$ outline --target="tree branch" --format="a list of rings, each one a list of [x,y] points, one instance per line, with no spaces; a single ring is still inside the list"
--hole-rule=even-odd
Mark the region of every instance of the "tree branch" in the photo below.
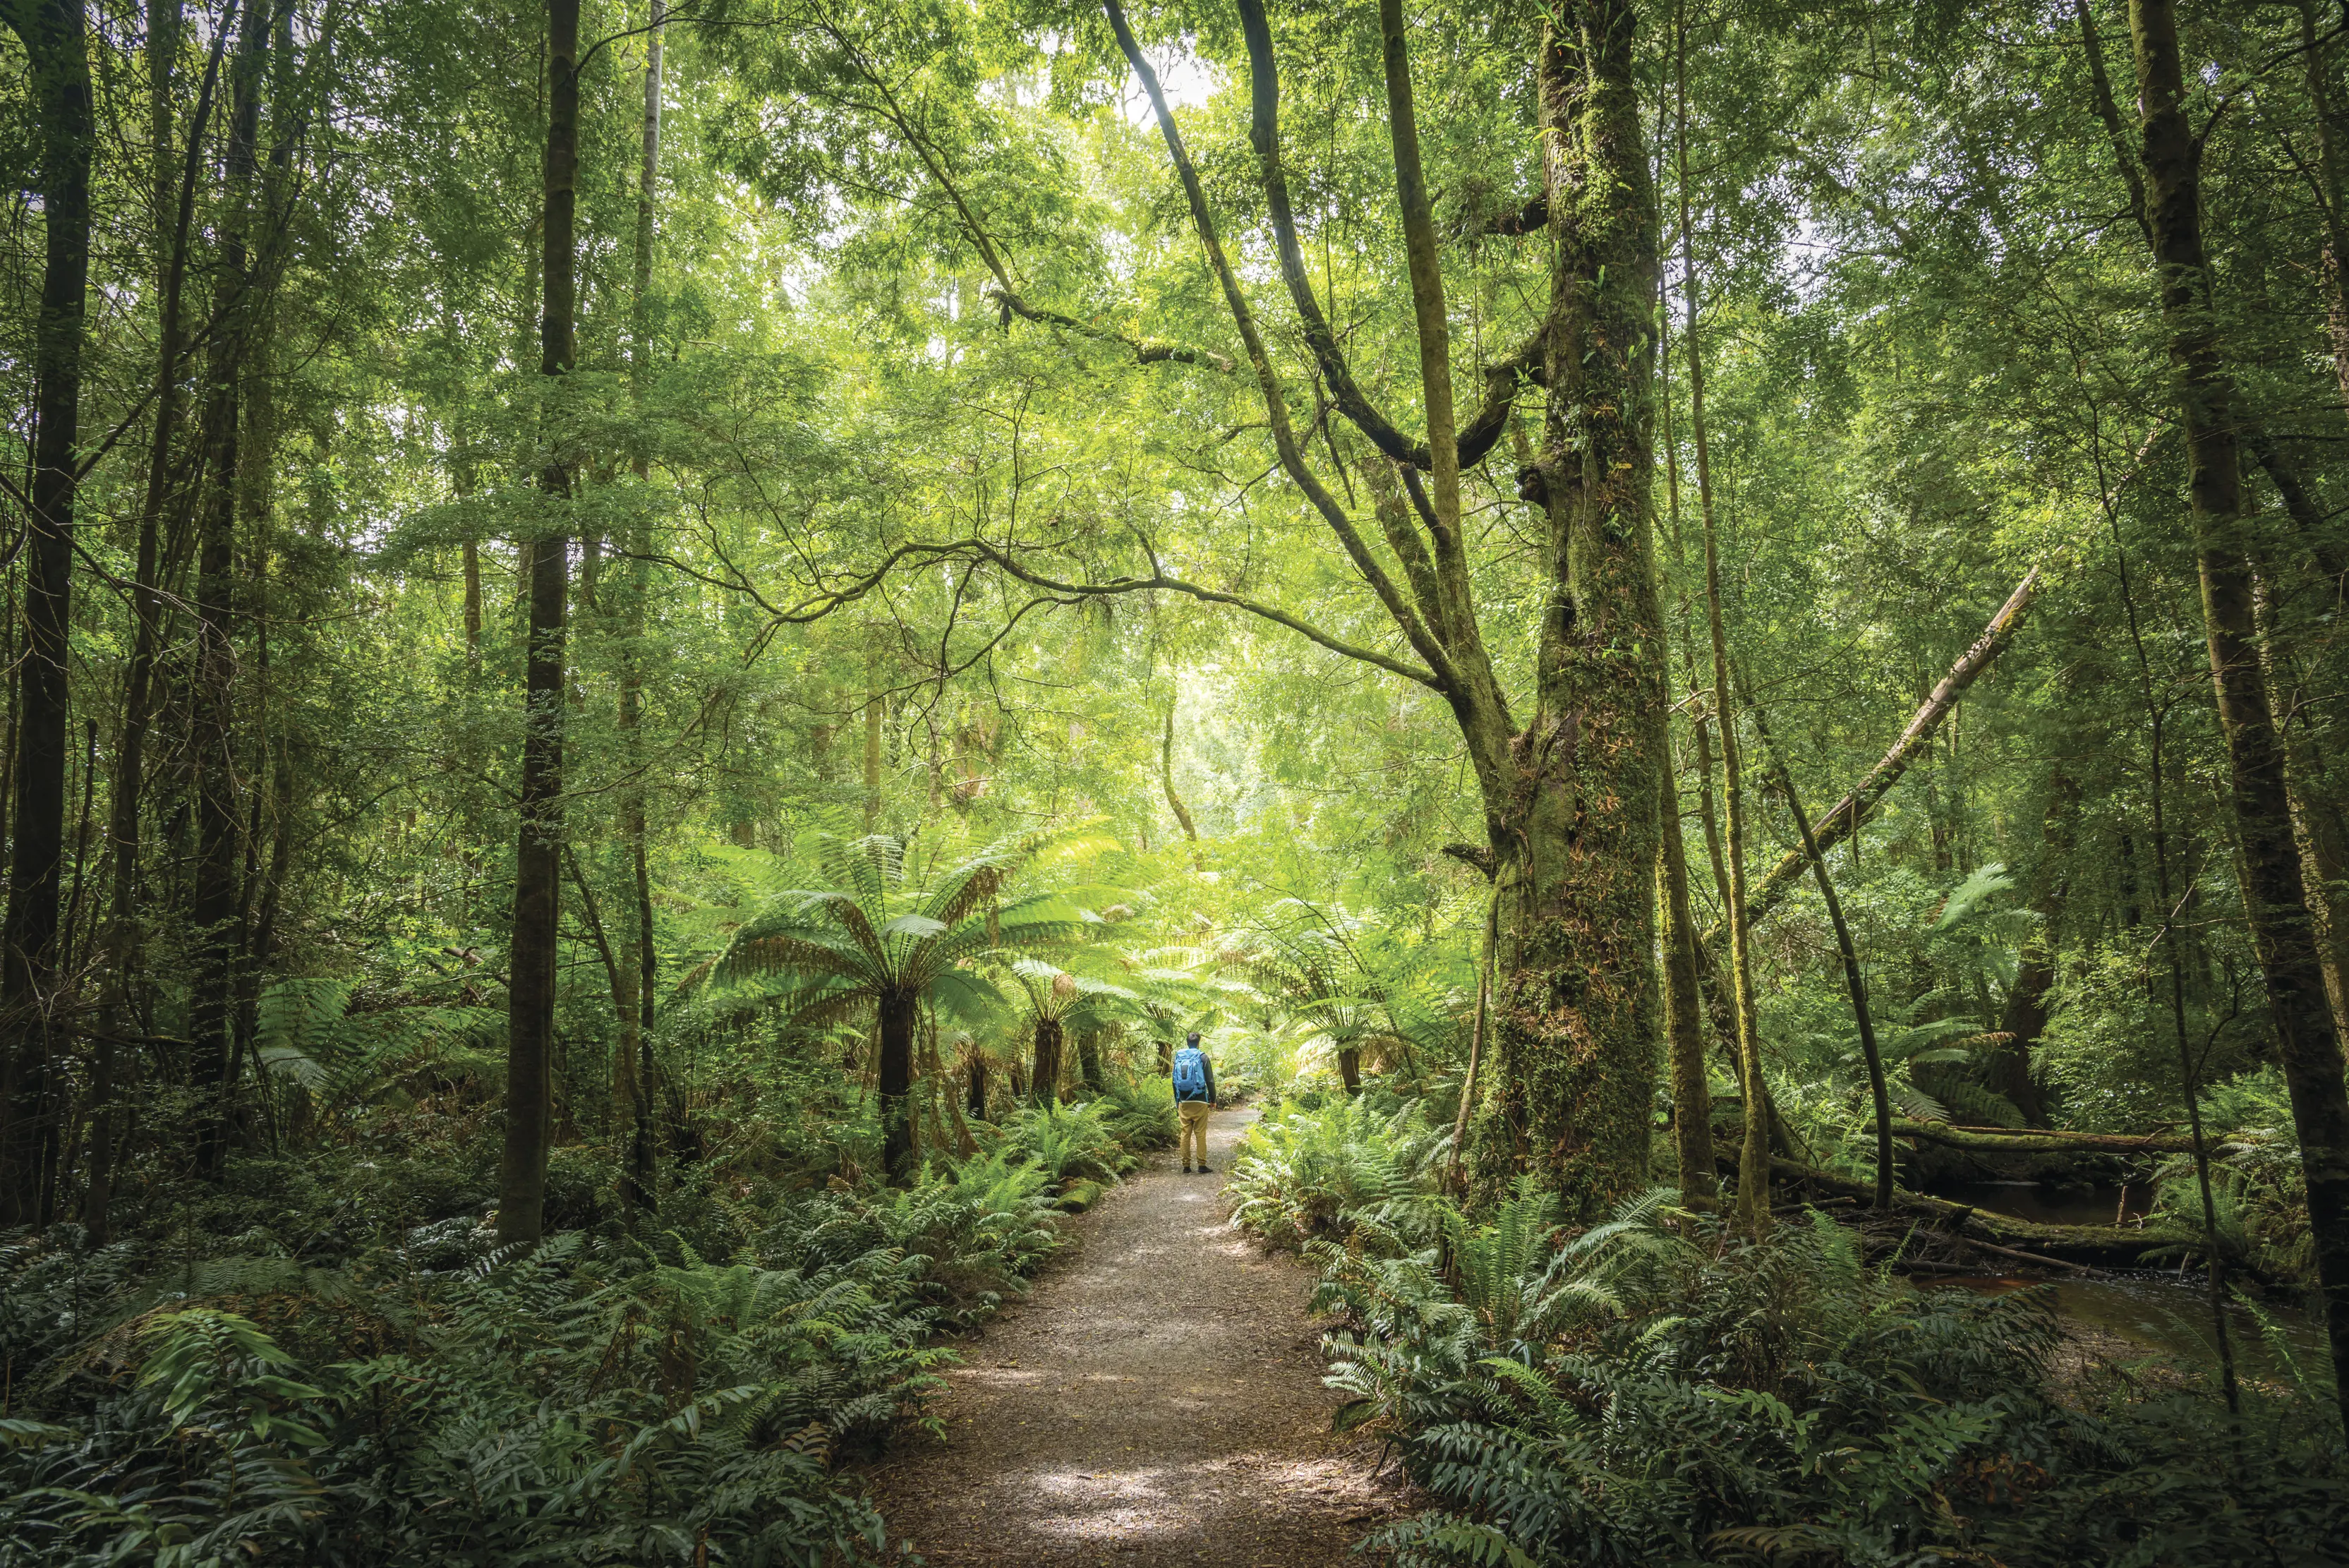
[[[1456,705],[1468,701],[1445,648],[1397,588],[1352,522],[1304,462],[1277,375],[1256,325],[1253,313],[1221,244],[1203,186],[1164,99],[1156,73],[1140,49],[1118,0],[1103,0],[1103,8],[1125,56],[1144,87],[1185,194],[1201,241],[1257,375],[1281,465],[1319,513],[1416,651],[1428,663],[1431,676],[1411,675],[1435,689]],[[1405,674],[1408,669],[1381,657],[1371,660]]]
[[[1251,140],[1257,153],[1284,280],[1300,317],[1306,338],[1340,408],[1388,457],[1430,472],[1435,459],[1429,444],[1407,438],[1372,405],[1355,382],[1305,270],[1278,149],[1278,82],[1268,27],[1261,0],[1238,0],[1251,73]],[[1532,379],[1541,360],[1538,331],[1524,348],[1485,371],[1485,403],[1457,437],[1458,467],[1472,467],[1490,452],[1505,429],[1521,379]]]

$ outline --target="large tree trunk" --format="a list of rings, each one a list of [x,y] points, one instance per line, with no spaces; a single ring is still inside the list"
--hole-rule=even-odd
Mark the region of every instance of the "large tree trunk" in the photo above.
[[[1540,457],[1523,486],[1546,505],[1549,535],[1549,603],[1538,639],[1536,711],[1508,752],[1522,774],[1508,786],[1521,811],[1487,794],[1488,825],[1502,867],[1491,1080],[1496,1092],[1473,1133],[1479,1182],[1496,1185],[1519,1169],[1535,1169],[1561,1194],[1569,1213],[1588,1217],[1646,1184],[1660,1013],[1653,882],[1665,768],[1663,631],[1651,556],[1653,303],[1658,270],[1655,195],[1642,141],[1632,42],[1633,8],[1620,0],[1579,0],[1546,33],[1538,68],[1546,182],[1557,257],[1545,342],[1549,401]]]
[[[1096,1096],[1106,1091],[1106,1080],[1100,1048],[1100,1035],[1096,1031],[1087,1030],[1077,1034],[1077,1054],[1081,1082],[1086,1090]]]
[[[2168,0],[2131,0],[2149,223],[2188,446],[2189,501],[2218,710],[2227,745],[2250,927],[2261,963],[2300,1141],[2314,1251],[2334,1362],[2349,1367],[2349,1090],[2321,971],[2286,788],[2284,755],[2257,658],[2251,575],[2241,549],[2244,509],[2232,392],[2223,368],[2200,224],[2199,149],[2189,120],[2174,6]],[[2349,1377],[2339,1390],[2349,1415]]]
[[[52,1084],[53,1005],[67,798],[70,578],[86,293],[90,242],[89,177],[95,127],[81,0],[17,0],[5,14],[29,58],[40,161],[45,253],[40,312],[35,334],[34,469],[25,540],[26,647],[18,669],[18,716],[14,761],[15,817],[9,894],[0,952],[0,1223],[46,1224],[51,1217],[58,1142],[58,1086]]]
[[[1542,453],[1519,477],[1519,493],[1546,511],[1549,587],[1535,663],[1536,712],[1518,727],[1483,644],[1456,500],[1420,489],[1417,469],[1443,475],[1449,410],[1443,293],[1423,264],[1411,269],[1430,436],[1424,450],[1402,438],[1348,384],[1346,411],[1401,469],[1424,535],[1399,507],[1378,519],[1402,574],[1399,580],[1307,462],[1273,361],[1164,95],[1118,0],[1102,0],[1114,36],[1149,97],[1208,261],[1247,356],[1282,468],[1321,517],[1419,663],[1342,642],[1278,612],[1261,610],[1334,649],[1429,687],[1452,707],[1485,799],[1489,848],[1465,853],[1496,879],[1500,900],[1493,1094],[1475,1120],[1475,1172],[1487,1187],[1535,1171],[1582,1216],[1645,1184],[1659,1011],[1652,881],[1664,746],[1661,624],[1649,551],[1653,298],[1657,279],[1655,195],[1642,149],[1631,41],[1633,9],[1620,0],[1581,0],[1547,31],[1538,64],[1548,217],[1558,256],[1538,351],[1550,400]],[[1277,136],[1278,82],[1262,5],[1241,0],[1256,119],[1251,130],[1289,286],[1330,386],[1345,378],[1294,249]],[[1399,8],[1381,13],[1402,215],[1410,249],[1423,258],[1431,219],[1417,166],[1415,121],[1400,110],[1406,86]]]
[[[559,923],[568,548],[567,532],[556,530],[528,545],[529,628],[515,898],[509,960],[509,1026],[506,1118],[498,1231],[501,1244],[533,1243],[542,1236],[552,1094],[551,1071]],[[549,379],[567,377],[574,358],[574,231],[578,99],[578,0],[548,0],[548,115],[543,171],[542,374]],[[564,431],[556,425],[538,480],[559,514],[570,498],[571,478]]]
[[[1340,1047],[1336,1054],[1344,1090],[1350,1097],[1359,1096],[1361,1085],[1361,1054],[1358,1047]]]

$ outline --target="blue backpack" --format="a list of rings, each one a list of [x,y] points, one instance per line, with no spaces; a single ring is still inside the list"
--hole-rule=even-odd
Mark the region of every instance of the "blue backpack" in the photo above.
[[[1206,1095],[1206,1069],[1205,1054],[1197,1047],[1186,1046],[1175,1052],[1173,1065],[1173,1085],[1176,1099],[1204,1099]]]

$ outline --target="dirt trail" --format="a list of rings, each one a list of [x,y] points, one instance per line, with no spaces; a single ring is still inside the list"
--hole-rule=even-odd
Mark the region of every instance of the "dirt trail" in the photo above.
[[[1263,1256],[1225,1224],[1218,1194],[1235,1139],[1255,1113],[1231,1110],[1215,1116],[1209,1137],[1214,1176],[1180,1175],[1171,1153],[1158,1156],[1072,1225],[1071,1247],[1038,1282],[1031,1295],[967,1346],[940,1409],[948,1437],[908,1440],[872,1479],[891,1533],[943,1568],[1211,1564],[1223,1568],[1325,1568],[1352,1561],[1351,1543],[1405,1508],[1393,1485],[1371,1478],[1372,1449],[1329,1433],[1338,1397],[1321,1384],[1317,1330],[1305,1313],[1310,1282],[1291,1259]]]

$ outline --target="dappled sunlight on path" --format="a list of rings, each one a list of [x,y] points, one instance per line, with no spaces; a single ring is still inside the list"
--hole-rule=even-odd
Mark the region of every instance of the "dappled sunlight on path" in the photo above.
[[[873,1479],[892,1534],[944,1568],[1008,1568],[1020,1564],[1217,1564],[1226,1568],[1318,1568],[1348,1561],[1354,1541],[1402,1509],[1393,1487],[1371,1478],[1375,1448],[1329,1434],[1338,1397],[1321,1385],[1317,1330],[1305,1314],[1309,1279],[1289,1259],[1263,1256],[1225,1224],[1217,1195],[1235,1139],[1254,1113],[1224,1111],[1214,1118],[1209,1149],[1218,1175],[1184,1177],[1163,1153],[1075,1224],[1071,1253],[1046,1273],[1030,1297],[968,1345],[939,1411],[948,1428],[945,1444],[919,1437],[900,1446]]]

